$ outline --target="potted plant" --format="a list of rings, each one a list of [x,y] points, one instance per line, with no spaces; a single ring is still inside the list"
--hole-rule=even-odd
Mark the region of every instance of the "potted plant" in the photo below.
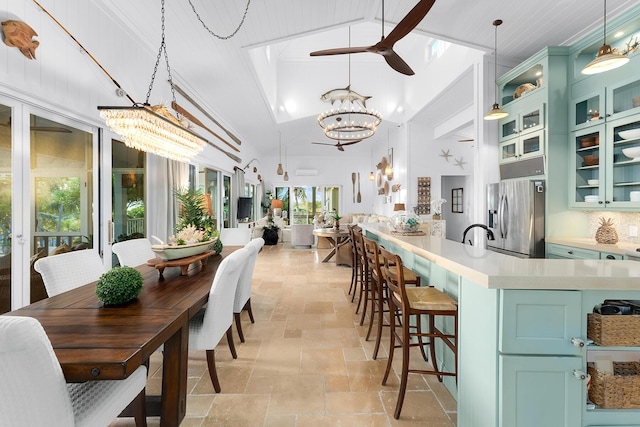
[[[96,286],[96,294],[99,300],[103,302],[105,306],[112,305],[118,305],[126,303],[136,298],[139,294],[143,286],[143,279],[141,273],[132,267],[124,266],[122,267],[115,267],[100,276]]]
[[[272,217],[269,217],[268,223],[264,226],[263,231],[263,238],[265,241],[265,245],[274,245],[278,243],[278,236],[279,226],[275,224]]]
[[[335,231],[339,230],[340,226],[340,220],[342,217],[343,216],[339,216],[337,212],[334,212],[332,215],[333,221],[334,219],[334,223],[333,227]]]

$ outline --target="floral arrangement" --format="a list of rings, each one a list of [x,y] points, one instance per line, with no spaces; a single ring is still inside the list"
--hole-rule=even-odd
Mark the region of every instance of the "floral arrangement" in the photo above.
[[[431,201],[431,207],[432,213],[436,215],[440,215],[442,211],[442,205],[447,202],[446,199],[440,198],[442,199]]]
[[[176,235],[172,235],[169,239],[172,245],[184,245],[197,243],[202,242],[209,240],[205,235],[206,235],[205,231],[197,228],[194,225],[190,224],[184,228],[178,231]]]

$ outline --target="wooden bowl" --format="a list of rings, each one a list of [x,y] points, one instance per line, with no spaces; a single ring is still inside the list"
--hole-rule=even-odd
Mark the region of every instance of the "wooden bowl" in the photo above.
[[[584,156],[583,157],[583,161],[586,167],[587,166],[591,166],[598,165],[599,163],[599,155],[586,155]]]
[[[581,148],[585,148],[597,145],[599,145],[599,136],[594,136],[590,137],[586,137],[581,139],[580,142],[580,146]]]

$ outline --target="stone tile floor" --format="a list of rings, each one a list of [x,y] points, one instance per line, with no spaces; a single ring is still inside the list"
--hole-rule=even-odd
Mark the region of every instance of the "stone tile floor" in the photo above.
[[[192,351],[189,358],[187,412],[181,427],[218,426],[222,427],[409,426],[434,427],[456,425],[456,402],[447,389],[433,376],[411,374],[400,420],[393,419],[399,382],[399,351],[394,359],[394,371],[385,387],[381,383],[387,360],[387,336],[376,360],[371,359],[374,340],[365,341],[366,328],[359,325],[360,316],[354,314],[356,305],[348,294],[351,268],[320,262],[329,251],[322,249],[294,249],[287,243],[264,247],[258,257],[254,275],[252,301],[255,324],[251,324],[246,313],[241,314],[246,343],[240,343],[236,333],[237,360],[232,359],[225,338],[216,349],[216,359],[222,392],[216,395],[207,372],[205,351]],[[147,394],[160,394],[162,356],[158,353],[152,356]],[[112,422],[111,427],[134,426],[133,419],[122,419]],[[417,353],[410,359],[418,365],[424,365],[421,355]],[[159,426],[159,418],[148,417],[149,427]]]

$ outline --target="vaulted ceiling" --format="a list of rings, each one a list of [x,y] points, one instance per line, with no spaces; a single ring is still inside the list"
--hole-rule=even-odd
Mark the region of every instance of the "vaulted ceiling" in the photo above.
[[[232,34],[241,21],[247,5],[246,0],[167,0],[165,24],[167,49],[173,70],[185,90],[226,128],[262,155],[277,150],[280,135],[290,155],[321,155],[334,148],[310,144],[314,141],[327,141],[316,121],[316,116],[330,106],[319,99],[325,91],[350,85],[360,94],[373,96],[367,106],[380,111],[384,117],[380,139],[386,140],[386,127],[411,120],[427,120],[432,124],[446,119],[456,108],[443,108],[461,97],[473,98],[473,94],[461,93],[453,99],[443,98],[433,104],[405,109],[404,86],[412,80],[436,85],[424,72],[408,77],[392,70],[379,55],[367,53],[327,57],[309,57],[311,51],[338,47],[371,45],[379,41],[382,31],[382,0],[251,0],[244,23],[234,37],[222,41],[211,33],[224,36]],[[500,18],[504,21],[498,32],[498,55],[514,62],[523,60],[547,45],[570,45],[603,24],[603,5],[602,1],[550,0],[523,2],[496,0],[437,0],[431,10],[414,31],[397,43],[395,49],[413,69],[422,69],[434,40],[450,42],[486,52],[493,52],[494,36],[493,20]],[[160,0],[93,0],[115,16],[156,55],[160,39]],[[388,34],[418,1],[414,0],[385,0],[384,33]],[[613,18],[636,4],[637,0],[608,0],[607,18]],[[358,143],[345,150],[362,150]]]

